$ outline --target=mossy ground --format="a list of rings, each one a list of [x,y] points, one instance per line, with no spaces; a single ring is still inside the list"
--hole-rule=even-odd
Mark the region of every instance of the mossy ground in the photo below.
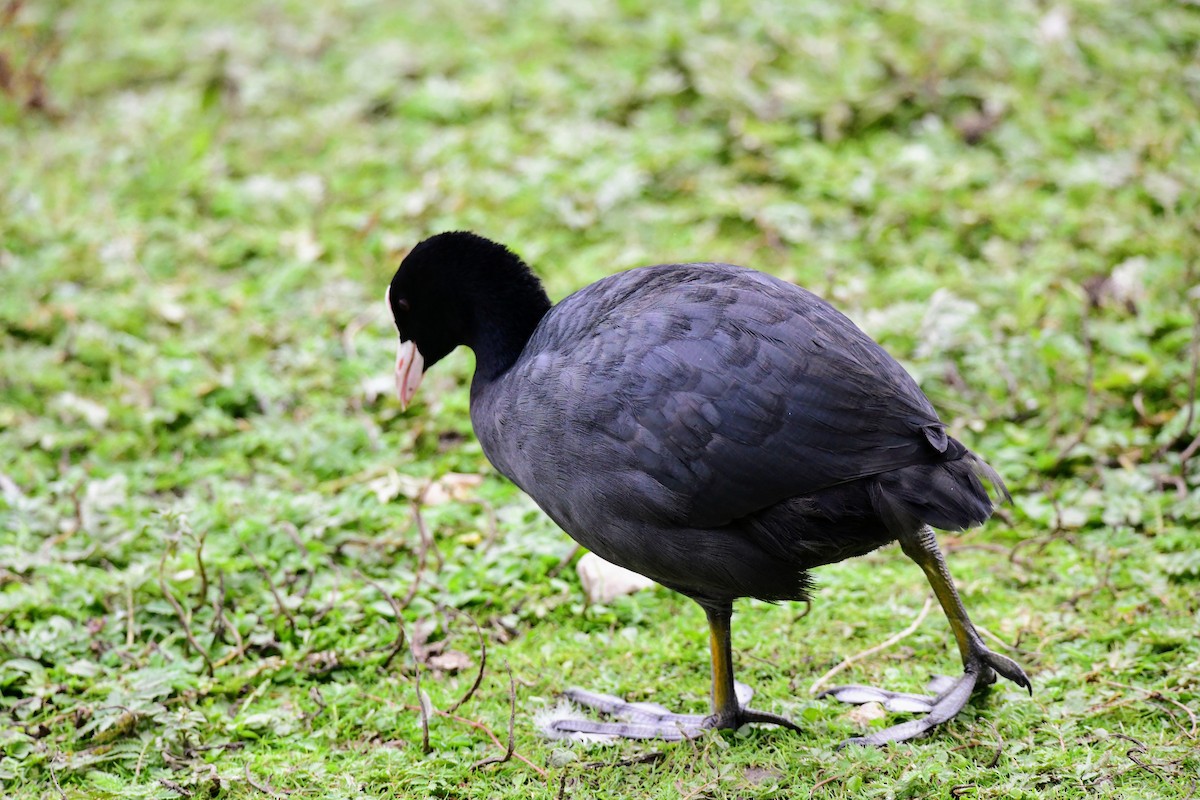
[[[1187,3],[782,2],[581,4],[562,2],[59,2],[31,0],[0,14],[0,53],[11,74],[0,104],[0,782],[8,797],[767,797],[1192,798],[1200,791],[1200,566],[1196,391],[1200,176],[1200,7]],[[1017,500],[983,530],[943,539],[969,611],[1034,678],[1034,698],[1002,684],[930,739],[880,750],[834,749],[859,730],[845,707],[812,698],[810,684],[837,663],[907,627],[926,601],[926,583],[895,547],[821,571],[812,606],[742,603],[735,618],[735,665],[763,708],[794,716],[805,734],[758,728],[675,745],[627,743],[593,750],[543,740],[533,720],[570,683],[700,711],[709,692],[703,614],[662,589],[590,608],[568,563],[572,543],[485,463],[466,416],[470,354],[458,353],[428,375],[418,405],[402,414],[389,393],[393,333],[379,299],[400,256],[425,234],[464,227],[508,243],[535,265],[555,298],[608,273],[654,261],[712,259],[752,265],[826,294],[906,363],[955,431],[1005,476]],[[947,628],[936,611],[913,635],[842,674],[846,679],[917,690],[929,674],[958,668]],[[481,684],[451,715],[433,714],[424,747],[417,679],[430,707],[446,713],[474,683],[487,645]],[[514,758],[502,758],[515,697]]]

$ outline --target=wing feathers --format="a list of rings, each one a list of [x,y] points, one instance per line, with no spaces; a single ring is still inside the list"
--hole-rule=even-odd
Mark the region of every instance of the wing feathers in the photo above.
[[[811,293],[763,274],[724,265],[672,265],[630,271],[599,282],[564,300],[545,317],[526,350],[534,350],[539,369],[547,369],[547,357],[562,377],[538,384],[563,393],[555,397],[523,397],[524,416],[552,430],[583,429],[605,433],[605,459],[614,462],[613,477],[636,470],[663,488],[656,501],[662,514],[697,527],[719,526],[787,499],[860,478],[961,457],[967,450],[949,437],[925,396],[901,366],[843,315]],[[567,469],[587,457],[588,437],[563,436],[561,453],[545,462],[548,469]],[[921,502],[903,481],[887,489],[888,501],[902,510]],[[559,409],[566,420],[539,413],[541,407]]]

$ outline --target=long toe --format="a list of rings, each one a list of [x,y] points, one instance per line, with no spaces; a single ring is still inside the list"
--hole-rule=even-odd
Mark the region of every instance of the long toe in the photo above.
[[[658,739],[674,741],[697,736],[708,726],[709,717],[703,715],[674,713],[657,703],[627,702],[618,697],[579,688],[572,688],[564,692],[564,697],[579,706],[593,710],[612,718],[613,721],[600,722],[570,715],[556,716],[541,723],[543,730],[549,737],[597,741],[620,738],[633,739]]]
[[[855,703],[879,702],[889,710],[899,712],[924,713],[924,717],[892,726],[865,736],[852,738],[842,743],[843,747],[850,744],[878,746],[893,742],[903,742],[923,736],[937,726],[957,715],[966,704],[975,689],[993,683],[997,674],[1014,682],[1032,693],[1031,683],[1021,667],[1007,657],[996,654],[980,645],[968,662],[963,675],[955,680],[937,675],[928,686],[937,696],[932,696],[892,692],[867,686],[851,685],[833,688],[822,693],[821,697],[832,697],[842,702]]]
[[[737,714],[726,720],[713,715],[677,714],[655,703],[627,702],[618,697],[577,688],[568,689],[563,696],[575,704],[608,716],[612,721],[596,721],[571,714],[564,709],[558,709],[540,722],[543,732],[550,738],[597,742],[612,741],[616,739],[656,739],[671,741],[694,738],[709,729],[735,729],[746,723],[778,725],[798,732],[802,729],[785,717],[755,710],[745,705],[751,693],[748,686],[739,685],[738,697],[740,704]]]
[[[586,719],[570,718],[552,719],[542,725],[542,729],[549,738],[589,742],[602,742],[623,739],[677,741],[698,737],[705,729],[705,717],[697,717],[689,724],[660,722],[646,723],[601,722]]]
[[[801,734],[804,730],[791,720],[784,716],[744,707],[741,708],[737,728],[744,724],[765,724],[783,727]]]
[[[925,713],[931,711],[937,698],[933,696],[890,691],[863,685],[852,684],[832,688],[821,693],[818,698],[831,697],[840,702],[859,705],[872,702],[878,702],[889,711],[898,712]]]
[[[894,742],[902,742],[921,737],[937,726],[958,714],[966,704],[979,679],[978,672],[968,671],[942,694],[938,696],[924,717],[889,727],[866,736],[852,738],[844,742],[839,746],[856,745],[880,746]]]

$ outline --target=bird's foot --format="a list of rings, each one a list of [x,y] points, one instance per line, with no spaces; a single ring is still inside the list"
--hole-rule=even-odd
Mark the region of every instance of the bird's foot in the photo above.
[[[980,645],[966,667],[963,675],[956,679],[937,675],[927,687],[934,694],[924,695],[895,692],[859,685],[846,685],[823,691],[819,697],[832,697],[840,701],[855,704],[878,702],[887,710],[899,712],[924,713],[924,717],[889,727],[871,734],[846,740],[839,746],[854,745],[881,746],[888,743],[908,741],[925,735],[935,727],[957,715],[963,709],[974,689],[995,683],[997,673],[1023,687],[1032,694],[1031,683],[1020,666],[1010,659],[990,651]]]
[[[584,718],[556,715],[540,724],[545,733],[552,738],[562,738],[580,741],[607,742],[619,739],[655,739],[674,741],[694,738],[711,729],[735,729],[746,723],[774,724],[799,731],[799,727],[785,717],[749,708],[748,703],[754,691],[746,684],[736,683],[735,688],[738,704],[738,712],[725,718],[720,715],[677,714],[656,703],[625,701],[617,697],[575,688],[568,689],[563,696],[577,705],[597,711],[614,720],[602,722]]]

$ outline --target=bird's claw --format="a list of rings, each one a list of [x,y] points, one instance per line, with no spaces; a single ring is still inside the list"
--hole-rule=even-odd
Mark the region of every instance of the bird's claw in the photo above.
[[[991,683],[995,681],[995,673],[1022,687],[1032,696],[1032,683],[1021,667],[1013,660],[989,650],[985,650],[979,655],[993,674]]]

